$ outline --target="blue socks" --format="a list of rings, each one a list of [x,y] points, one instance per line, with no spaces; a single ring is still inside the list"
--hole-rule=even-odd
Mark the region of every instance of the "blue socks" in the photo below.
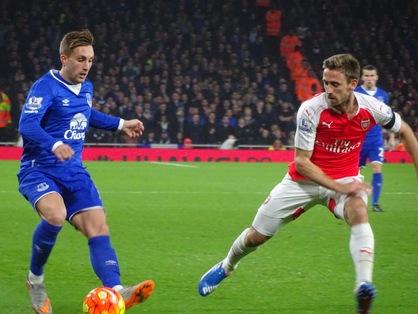
[[[49,224],[46,220],[41,220],[34,232],[32,240],[32,253],[30,263],[30,269],[33,274],[37,276],[42,276],[44,267],[56,241],[57,236],[63,226],[56,226]]]
[[[109,236],[97,236],[89,239],[88,243],[90,250],[90,258],[93,269],[101,281],[103,285],[109,287],[113,287],[121,284],[120,277],[120,270],[117,257],[115,251],[111,245]]]
[[[113,287],[121,284],[120,277],[120,271],[117,257],[115,251],[111,245],[109,236],[99,236],[89,239],[88,243],[90,250],[90,257],[92,266],[96,274],[102,282],[104,286]],[[34,275],[39,276],[43,275],[44,267],[48,259],[55,244],[58,234],[61,230],[63,226],[55,226],[44,220],[41,220],[34,232],[32,242],[32,253],[30,263],[30,270]]]
[[[373,173],[372,182],[373,189],[372,196],[372,205],[378,204],[379,202],[381,192],[382,188],[383,178],[382,173]]]

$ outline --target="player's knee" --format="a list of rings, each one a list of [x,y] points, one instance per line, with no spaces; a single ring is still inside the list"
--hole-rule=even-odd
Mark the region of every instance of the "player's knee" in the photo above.
[[[382,167],[380,163],[372,163],[372,172],[375,173],[381,173],[382,171]]]
[[[105,223],[101,223],[103,224],[97,225],[94,224],[89,227],[91,228],[87,228],[88,232],[88,235],[87,235],[89,238],[97,236],[105,235],[109,235],[110,232],[109,229],[108,225]]]
[[[59,226],[63,225],[66,219],[67,211],[64,203],[63,202],[62,198],[59,194],[55,193],[50,193],[41,198],[36,204],[36,208],[39,215],[49,223],[53,225]]]
[[[85,211],[82,211],[76,214],[72,219],[71,223],[88,238],[91,238],[97,236],[105,235],[109,235],[109,228],[106,222],[106,217],[102,208],[97,208],[97,209]]]
[[[49,211],[45,211],[39,213],[42,217],[44,219],[49,223],[56,226],[63,226],[66,220],[66,211],[64,210],[53,210]]]
[[[263,244],[264,243],[269,239],[271,238],[271,237],[264,235],[260,233],[253,228],[250,228],[247,234],[245,242],[247,242],[245,244],[250,247],[256,247]]]
[[[368,222],[368,218],[367,207],[363,204],[353,203],[355,204],[346,204],[345,209],[345,214],[347,223],[351,225]]]
[[[109,228],[107,224],[99,224],[101,225],[95,224],[81,224],[83,225],[79,227],[77,225],[76,228],[82,232],[88,239],[99,236],[103,236],[111,234],[110,233]]]

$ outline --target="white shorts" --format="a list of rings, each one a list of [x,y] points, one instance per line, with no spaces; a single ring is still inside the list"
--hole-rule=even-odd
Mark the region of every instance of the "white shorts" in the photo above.
[[[344,205],[348,195],[335,192],[309,180],[301,180],[295,181],[287,174],[279,184],[275,186],[265,201],[260,207],[254,220],[252,226],[260,233],[267,236],[272,236],[285,225],[313,207],[317,205],[322,205],[328,208],[336,217],[345,221],[344,212]],[[365,178],[359,174],[358,176],[341,178],[335,181],[345,183],[349,183],[355,180],[363,182]],[[362,191],[358,194],[367,205],[368,197],[366,193]]]

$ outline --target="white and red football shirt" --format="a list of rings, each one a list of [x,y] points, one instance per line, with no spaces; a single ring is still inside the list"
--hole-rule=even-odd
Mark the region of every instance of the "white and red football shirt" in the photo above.
[[[355,92],[354,93],[358,103],[358,111],[355,116],[348,119],[348,114],[340,113],[330,107],[329,102],[325,93],[320,94],[302,103],[297,115],[297,128],[295,136],[295,147],[308,151],[312,151],[311,161],[316,165],[328,176],[334,179],[338,179],[350,176],[355,176],[359,174],[359,154],[367,131],[377,124],[384,126],[391,125],[390,131],[398,132],[400,127],[401,120],[399,115],[393,113],[390,107],[373,97]],[[289,166],[288,170],[289,174],[293,180],[307,179],[297,172],[293,161]]]

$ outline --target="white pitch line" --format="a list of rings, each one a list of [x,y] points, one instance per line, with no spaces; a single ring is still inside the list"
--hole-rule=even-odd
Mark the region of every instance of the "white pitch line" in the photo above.
[[[183,167],[194,168],[198,168],[198,166],[192,165],[188,165],[176,163],[159,162],[148,162],[154,164],[170,166]]]

